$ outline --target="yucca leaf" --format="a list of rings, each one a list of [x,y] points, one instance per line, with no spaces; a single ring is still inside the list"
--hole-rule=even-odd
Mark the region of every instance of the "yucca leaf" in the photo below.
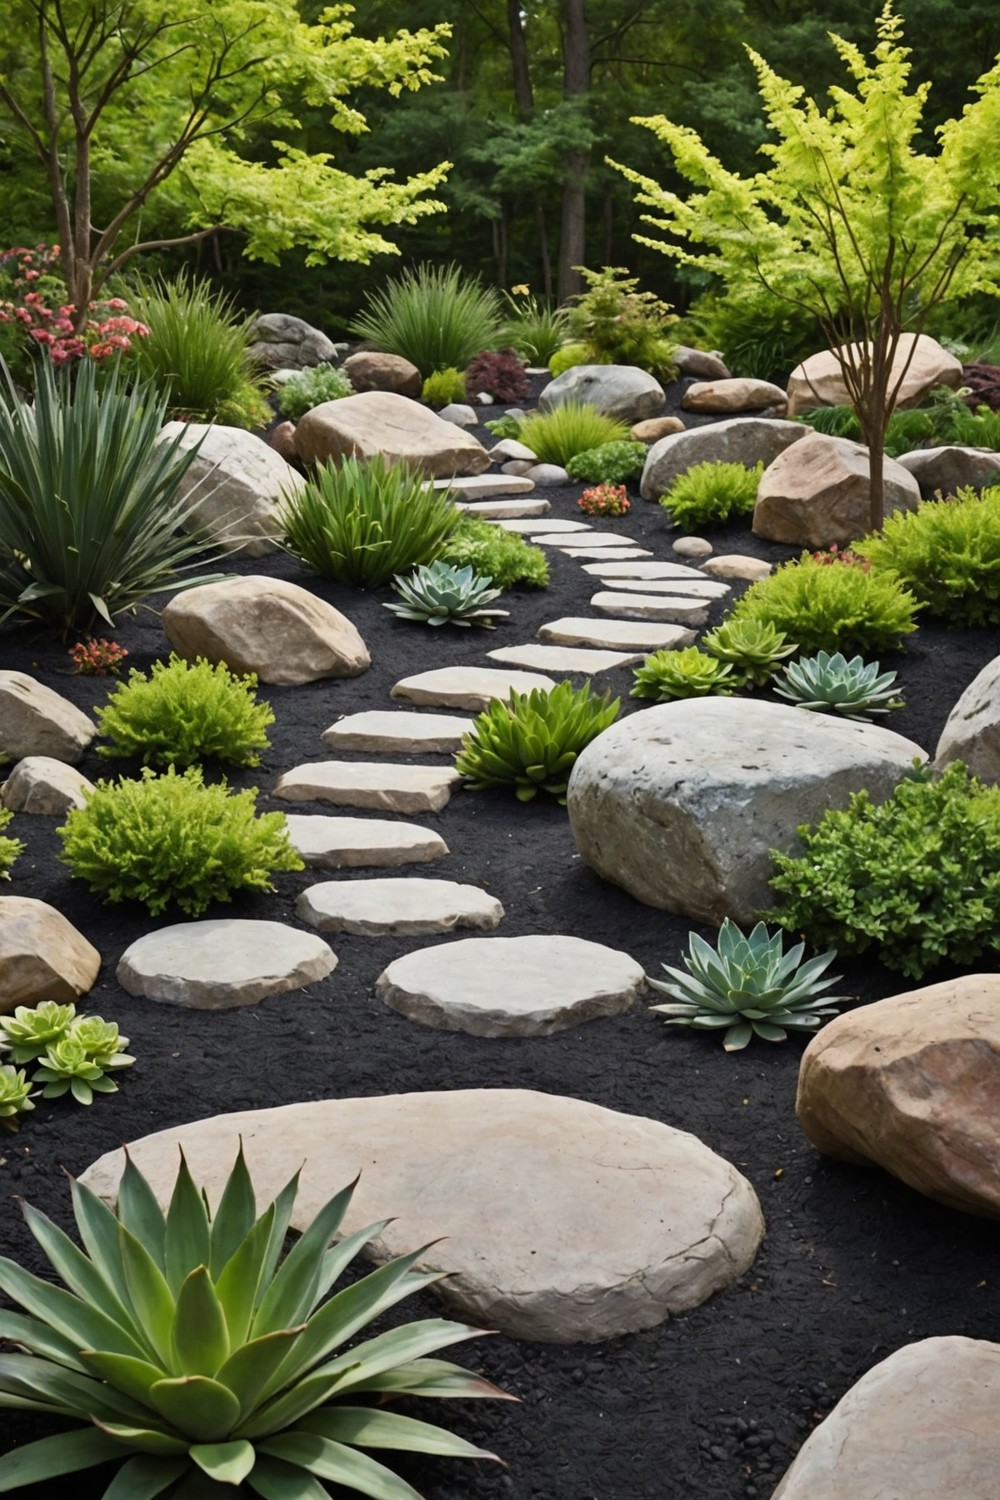
[[[339,1405],[328,1409],[312,1412],[299,1423],[297,1430],[314,1433],[333,1441],[355,1446],[397,1449],[403,1451],[453,1457],[487,1458],[497,1461],[497,1456],[436,1425],[379,1409]]]
[[[104,1494],[104,1500],[153,1500],[173,1485],[190,1468],[186,1458],[172,1459],[137,1453],[120,1468]]]
[[[189,1440],[211,1443],[228,1439],[239,1417],[239,1404],[232,1392],[215,1380],[202,1376],[194,1375],[160,1381],[150,1389],[150,1400],[157,1411]]]
[[[170,1290],[176,1296],[185,1280],[196,1267],[209,1265],[211,1257],[211,1240],[208,1214],[200,1194],[193,1181],[182,1149],[179,1168],[166,1216],[164,1235],[164,1258],[163,1267]]]
[[[261,1300],[252,1323],[254,1337],[300,1322],[312,1311],[320,1279],[325,1251],[342,1220],[356,1185],[356,1181],[339,1192],[323,1206],[289,1252]]]
[[[117,1210],[118,1220],[145,1248],[162,1271],[165,1267],[164,1245],[166,1225],[165,1217],[149,1184],[126,1151],[124,1168],[118,1191]]]
[[[126,1286],[138,1320],[158,1359],[169,1369],[172,1360],[171,1337],[175,1306],[175,1300],[163,1272],[139,1239],[120,1222],[119,1227],[119,1243]]]
[[[0,1493],[6,1493],[29,1484],[39,1483],[79,1471],[121,1456],[121,1446],[105,1433],[90,1428],[51,1436],[19,1447],[0,1458]]]
[[[5,1257],[0,1257],[0,1288],[14,1301],[35,1317],[50,1324],[57,1333],[75,1343],[77,1348],[97,1348],[144,1358],[147,1351],[111,1318],[98,1309],[84,1303],[70,1292],[36,1277]]]
[[[338,1483],[373,1500],[423,1500],[418,1492],[391,1471],[374,1460],[342,1444],[329,1441],[321,1436],[304,1432],[289,1432],[268,1439],[258,1446],[263,1453],[299,1465],[318,1477]]]
[[[253,1469],[256,1455],[252,1444],[241,1440],[226,1443],[196,1444],[189,1449],[191,1458],[208,1477],[222,1484],[239,1485]]]
[[[229,1356],[230,1344],[225,1313],[206,1266],[200,1265],[186,1277],[177,1298],[170,1338],[173,1356],[172,1367],[191,1375],[214,1375]]]

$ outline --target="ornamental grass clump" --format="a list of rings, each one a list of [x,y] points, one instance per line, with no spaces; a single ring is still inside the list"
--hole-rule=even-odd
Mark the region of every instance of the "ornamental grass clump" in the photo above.
[[[199,767],[177,772],[172,767],[159,777],[147,766],[138,780],[98,781],[83,807],[71,809],[57,833],[62,841],[61,861],[105,902],[139,901],[155,916],[173,902],[188,915],[197,916],[213,902],[227,902],[240,890],[273,891],[272,873],[304,869],[303,862],[290,845],[283,813],[255,814],[256,788],[232,793],[225,782],[206,786]]]
[[[268,747],[267,727],[275,722],[270,705],[256,701],[256,675],[237,676],[222,663],[213,664],[200,657],[192,664],[172,653],[167,662],[154,662],[148,675],[132,669],[126,682],[118,684],[103,707],[95,709],[100,734],[110,742],[97,748],[103,757],[138,756],[144,765],[186,767],[209,759],[244,766],[259,766],[260,752]]]
[[[439,560],[458,566],[471,566],[476,573],[489,578],[503,592],[522,583],[525,587],[545,588],[549,581],[549,563],[543,549],[528,542],[516,532],[509,532],[479,517],[462,515],[438,553]]]
[[[848,661],[843,654],[820,651],[813,657],[802,658],[786,666],[774,688],[775,693],[808,710],[836,714],[853,721],[868,722],[873,717],[904,706],[904,700],[894,696],[895,671],[880,673],[878,662],[865,663],[860,655]]]
[[[588,685],[576,690],[568,680],[550,690],[534,689],[525,695],[512,690],[509,703],[496,699],[476,718],[455,759],[456,769],[465,777],[468,790],[481,790],[498,786],[512,786],[519,801],[531,801],[542,789],[564,802],[569,776],[580,752],[616,720],[621,700],[593,693]]]
[[[633,671],[634,681],[630,696],[663,702],[714,695],[723,696],[731,694],[740,681],[733,663],[708,654],[693,645],[685,648],[662,650],[652,653]]]
[[[80,1181],[69,1179],[81,1249],[44,1214],[23,1202],[24,1219],[55,1274],[44,1280],[0,1256],[0,1290],[24,1312],[0,1311],[0,1335],[16,1348],[0,1357],[0,1407],[35,1410],[78,1425],[16,1448],[0,1460],[0,1492],[54,1481],[62,1492],[61,1477],[117,1459],[121,1465],[104,1494],[127,1499],[254,1493],[268,1500],[317,1500],[329,1494],[322,1480],[355,1494],[391,1500],[421,1500],[415,1490],[367,1449],[454,1457],[495,1458],[444,1428],[385,1409],[388,1401],[404,1397],[504,1398],[506,1394],[466,1369],[431,1356],[481,1331],[437,1317],[406,1323],[357,1339],[385,1311],[443,1278],[413,1269],[426,1245],[334,1290],[368,1240],[378,1237],[387,1220],[351,1233],[331,1245],[351,1202],[353,1183],[325,1203],[282,1260],[300,1176],[297,1172],[260,1215],[241,1146],[214,1213],[182,1156],[167,1210],[127,1153],[114,1211]]]
[[[752,514],[764,466],[762,462],[752,467],[743,464],[717,461],[697,464],[678,477],[659,502],[669,513],[674,524],[688,531],[707,524],[722,524],[734,518]]]
[[[516,286],[504,297],[507,305],[500,336],[503,345],[512,347],[517,354],[529,364],[538,367],[545,366],[564,342],[567,332],[565,311],[539,299],[524,286]]]
[[[920,605],[935,616],[957,626],[997,625],[1000,621],[1000,485],[978,492],[963,488],[955,497],[925,501],[911,512],[896,511],[887,518],[880,533],[867,536],[855,545],[876,570],[892,570]]]
[[[385,603],[384,607],[401,619],[438,626],[448,623],[463,627],[495,628],[495,619],[507,617],[509,611],[485,607],[501,596],[502,590],[490,587],[492,579],[475,573],[471,566],[458,568],[440,560],[415,570],[409,578],[400,577],[394,578],[393,585],[403,603]]]
[[[919,604],[892,570],[830,564],[807,555],[781,565],[768,577],[752,584],[736,603],[727,618],[742,625],[753,620],[767,623],[797,643],[802,651],[851,651],[874,655],[898,648],[905,636],[916,629],[914,617]]]
[[[607,443],[628,440],[629,430],[626,424],[602,413],[595,406],[578,402],[567,402],[550,411],[531,415],[521,425],[519,438],[537,457],[539,461],[565,467],[574,456]]]
[[[425,377],[435,371],[454,367],[462,371],[475,354],[495,346],[501,325],[501,303],[496,291],[467,276],[454,264],[442,267],[423,264],[387,281],[383,289],[369,295],[367,308],[349,324],[350,332],[381,350],[407,358]]]
[[[349,377],[343,369],[325,362],[298,372],[280,386],[278,400],[282,416],[296,422],[309,411],[322,404],[349,396],[353,393],[353,387]]]

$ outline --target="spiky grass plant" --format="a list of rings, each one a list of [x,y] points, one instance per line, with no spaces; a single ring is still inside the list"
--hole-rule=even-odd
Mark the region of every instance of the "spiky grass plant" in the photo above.
[[[256,675],[237,676],[222,663],[214,664],[200,657],[192,664],[172,653],[167,662],[154,662],[148,675],[133,669],[126,681],[118,684],[103,707],[95,709],[100,734],[110,742],[97,748],[103,757],[138,756],[144,765],[185,767],[209,759],[245,766],[258,766],[261,751],[268,747],[267,727],[276,720],[269,704],[256,702]]]
[[[442,267],[423,264],[387,281],[383,289],[369,295],[367,306],[349,326],[351,332],[382,350],[409,359],[425,377],[435,371],[452,367],[463,370],[474,354],[497,345],[501,320],[500,300],[496,291],[467,276],[454,264]]]
[[[512,294],[505,294],[506,309],[500,334],[501,344],[509,346],[530,365],[536,367],[546,366],[551,358],[562,345],[567,337],[567,320],[565,310],[558,308],[528,292],[515,287]]]
[[[630,696],[662,702],[715,695],[721,696],[730,695],[738,682],[732,661],[723,661],[702,651],[696,645],[684,648],[666,649],[652,653],[633,671],[634,681]]]
[[[595,406],[578,402],[568,402],[547,412],[533,414],[521,424],[519,440],[532,450],[540,461],[565,467],[574,456],[609,443],[626,441],[630,434],[626,424],[601,412]]]
[[[125,1460],[105,1493],[107,1500],[231,1496],[242,1485],[266,1500],[319,1500],[329,1494],[322,1481],[381,1500],[421,1500],[415,1489],[364,1450],[393,1450],[456,1457],[496,1457],[436,1425],[388,1411],[382,1405],[393,1397],[503,1397],[505,1393],[461,1367],[429,1356],[481,1331],[438,1318],[408,1323],[353,1344],[349,1342],[387,1309],[442,1278],[413,1268],[427,1246],[396,1259],[329,1295],[365,1244],[389,1222],[373,1224],[331,1244],[351,1201],[354,1183],[329,1199],[279,1265],[298,1185],[298,1172],[260,1215],[241,1147],[213,1216],[183,1157],[166,1214],[137,1166],[127,1157],[115,1211],[79,1181],[70,1182],[81,1249],[45,1215],[23,1203],[27,1224],[63,1286],[30,1274],[9,1258],[0,1258],[0,1288],[23,1312],[0,1311],[0,1335],[18,1348],[0,1356],[0,1407],[33,1410],[83,1425],[27,1444],[0,1458],[0,1492],[52,1481],[108,1461]]]
[[[564,802],[569,776],[578,756],[587,745],[614,722],[620,707],[620,699],[609,702],[609,694],[596,695],[588,685],[576,690],[568,680],[551,690],[535,689],[526,694],[512,691],[509,704],[497,699],[476,718],[455,759],[456,768],[467,778],[470,791],[510,785],[521,802],[530,801],[543,789]]]
[[[867,722],[873,717],[904,706],[904,700],[893,696],[897,672],[880,673],[878,662],[866,664],[860,655],[847,659],[843,654],[820,651],[814,656],[801,659],[786,666],[774,688],[775,693],[808,710],[836,714],[854,721]]]
[[[670,1002],[649,1008],[668,1017],[668,1024],[707,1030],[725,1029],[723,1044],[726,1052],[745,1048],[754,1035],[771,1042],[786,1041],[787,1032],[814,1030],[833,1016],[846,997],[824,994],[838,977],[821,978],[836,954],[832,950],[803,963],[805,944],[799,943],[785,955],[781,930],[770,936],[764,922],[758,922],[748,937],[727,917],[721,926],[716,949],[694,932],[689,935],[689,952],[683,956],[684,970],[661,965],[670,977],[669,982],[646,977],[653,989],[670,997]]]
[[[703,637],[704,649],[721,661],[731,662],[742,683],[763,686],[773,677],[782,660],[792,655],[798,648],[795,643],[788,643],[784,634],[767,622],[756,620],[739,622],[728,619]]]
[[[437,626],[449,623],[464,627],[495,628],[494,620],[508,617],[509,611],[485,607],[502,594],[502,589],[490,587],[493,579],[476,574],[471,566],[459,568],[437,561],[425,566],[417,568],[409,578],[395,577],[393,584],[403,603],[385,603],[384,607],[402,619]]]

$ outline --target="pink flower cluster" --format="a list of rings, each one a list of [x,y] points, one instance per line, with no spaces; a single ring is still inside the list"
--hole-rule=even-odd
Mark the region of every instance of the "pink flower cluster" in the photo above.
[[[64,300],[65,288],[58,273],[59,247],[41,244],[32,249],[17,247],[0,254],[0,268],[7,269],[11,261],[15,262],[12,285],[19,295],[19,301],[0,301],[0,322],[23,324],[29,337],[47,350],[53,364],[60,365],[85,356],[98,361],[128,350],[132,338],[148,335],[148,327],[127,315],[127,302],[117,297],[89,304],[88,311],[91,315],[78,331],[75,326],[76,307]]]
[[[623,515],[630,509],[630,503],[624,486],[605,483],[585,489],[578,502],[579,507],[585,514],[618,516]]]
[[[129,654],[126,648],[107,638],[92,638],[86,641],[79,641],[71,647],[68,654],[73,662],[77,675],[87,675],[104,676],[117,673],[125,657]]]

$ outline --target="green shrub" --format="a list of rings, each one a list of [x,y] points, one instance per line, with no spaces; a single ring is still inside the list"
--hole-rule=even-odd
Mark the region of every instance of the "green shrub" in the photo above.
[[[889,420],[885,440],[885,450],[888,456],[895,458],[919,448],[955,445],[1000,449],[1000,415],[984,405],[972,413],[962,396],[946,387],[940,385],[932,391],[925,407],[894,411]],[[819,407],[797,419],[819,432],[861,442],[861,429],[853,408],[849,406]]]
[[[187,587],[210,580],[181,577],[207,543],[197,532],[182,537],[181,530],[190,525],[191,501],[176,498],[180,481],[197,453],[182,448],[180,435],[169,441],[157,441],[165,419],[165,398],[143,382],[126,391],[120,368],[99,374],[93,361],[83,361],[75,371],[55,373],[47,362],[39,361],[34,404],[23,402],[9,387],[6,399],[0,394],[0,621],[16,614],[84,632],[99,618],[112,625],[112,617],[159,591]]]
[[[490,577],[496,587],[505,591],[519,584],[539,588],[545,588],[549,581],[549,566],[547,557],[542,549],[529,543],[518,533],[507,531],[479,517],[463,515],[437,555],[440,560],[458,566],[471,566],[477,574]]]
[[[633,670],[634,683],[630,696],[662,702],[713,695],[730,695],[741,679],[734,675],[733,663],[708,654],[693,645],[685,648],[659,650],[651,654]]]
[[[587,284],[587,291],[577,296],[568,309],[567,318],[570,337],[585,344],[595,361],[636,366],[666,379],[673,379],[676,374],[673,345],[666,332],[677,320],[669,305],[660,301],[652,292],[638,292],[638,278],[630,277],[624,267],[604,267],[596,271],[576,267]]]
[[[278,397],[281,415],[296,422],[315,407],[353,394],[353,387],[347,373],[342,369],[325,362],[301,371],[290,378],[280,387]]]
[[[452,367],[445,369],[434,371],[424,380],[421,393],[422,399],[434,408],[439,409],[453,403],[466,401],[465,378],[462,371]]]
[[[562,346],[552,354],[548,362],[549,371],[554,379],[570,368],[589,363],[610,363],[609,359],[598,359],[585,343],[573,342]]]
[[[436,557],[458,523],[459,513],[448,495],[428,487],[424,478],[404,464],[387,464],[380,454],[367,461],[346,458],[339,467],[320,466],[300,494],[285,498],[281,514],[288,549],[324,577],[371,588]]]
[[[891,571],[824,562],[807,554],[781,565],[768,577],[752,584],[736,603],[726,619],[741,624],[751,621],[766,622],[797,643],[803,652],[827,651],[859,652],[866,657],[897,648],[905,635],[915,630],[916,601]]]
[[[58,833],[63,846],[60,859],[104,901],[137,900],[156,916],[173,900],[185,912],[196,917],[215,901],[231,901],[233,893],[245,889],[272,891],[271,873],[303,869],[303,862],[290,846],[283,813],[255,814],[256,789],[230,793],[225,782],[206,787],[200,769],[192,767],[179,774],[171,768],[160,777],[146,767],[139,780],[99,781],[83,807],[71,809]]]
[[[513,690],[509,703],[496,699],[475,720],[455,758],[456,769],[469,779],[466,786],[472,791],[497,786],[511,786],[520,802],[532,800],[541,789],[564,801],[570,773],[580,752],[616,719],[621,700],[609,701],[609,694],[596,695],[588,685],[576,690],[568,680],[550,690],[534,689],[526,695]]]
[[[593,484],[601,483],[620,485],[641,475],[648,451],[645,444],[637,441],[618,440],[578,453],[570,459],[566,466],[570,479]]]
[[[612,442],[626,441],[630,434],[626,424],[602,413],[595,407],[586,403],[568,402],[548,412],[531,414],[521,425],[520,440],[535,453],[540,461],[565,466],[576,455]]]
[[[523,419],[513,416],[509,413],[505,413],[502,417],[485,421],[485,428],[498,440],[507,439],[519,440],[522,423]]]
[[[275,721],[269,705],[255,701],[256,675],[236,676],[222,663],[214,665],[200,658],[193,665],[171,653],[168,663],[155,662],[148,676],[134,669],[111,693],[105,706],[95,711],[100,733],[111,742],[98,748],[103,756],[139,756],[144,764],[185,767],[209,759],[245,766],[259,765],[259,751],[268,748],[267,726]]]
[[[349,326],[351,332],[382,350],[408,359],[425,375],[451,367],[463,370],[474,354],[497,344],[501,320],[500,300],[495,290],[465,276],[457,266],[436,267],[425,264],[389,279],[383,290],[370,294],[367,307]]]
[[[741,463],[704,462],[693,466],[677,478],[659,502],[670,514],[672,521],[683,529],[690,530],[708,524],[722,524],[735,517],[752,514],[764,465],[759,463],[751,468]]]
[[[507,308],[500,334],[501,343],[514,349],[516,353],[530,365],[537,367],[545,366],[561,347],[566,337],[567,328],[565,311],[539,299],[522,289],[516,289],[513,295],[505,294]]]
[[[876,806],[866,791],[854,793],[846,810],[829,810],[815,827],[798,828],[806,850],[800,858],[774,851],[776,873],[770,884],[781,902],[770,915],[790,932],[801,933],[812,946],[833,946],[846,955],[873,951],[883,965],[916,980],[940,963],[953,963],[966,969],[985,953],[993,963],[1000,949],[1000,787],[983,787],[960,762],[954,762],[935,780],[925,770],[903,779],[885,802]]]
[[[957,625],[995,625],[1000,622],[1000,486],[983,490],[980,495],[969,489],[945,500],[924,501],[912,512],[897,511],[886,518],[882,532],[865,538],[855,546],[878,569],[891,569],[903,582],[920,605],[934,615]]]
[[[703,293],[692,305],[677,332],[680,341],[699,348],[722,351],[727,365],[733,375],[782,381],[800,361],[828,343],[814,316],[768,293],[762,288],[751,290],[745,288]]]
[[[19,855],[24,852],[25,846],[20,840],[2,835],[2,831],[12,819],[13,814],[10,810],[0,807],[0,880],[10,879],[9,871],[11,866]]]

